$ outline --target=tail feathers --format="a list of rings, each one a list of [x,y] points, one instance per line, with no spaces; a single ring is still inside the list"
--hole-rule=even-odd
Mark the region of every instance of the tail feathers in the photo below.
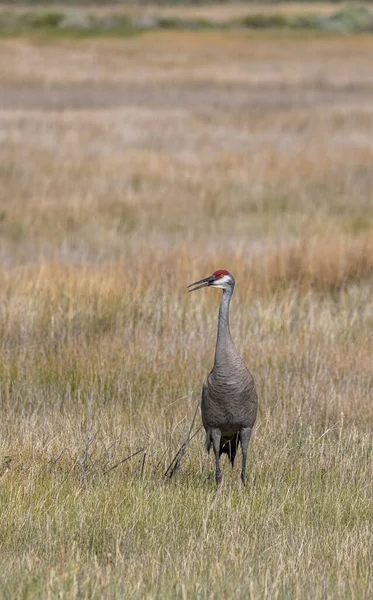
[[[236,434],[229,438],[224,438],[222,437],[220,445],[219,457],[223,453],[227,454],[233,468],[236,455],[237,451],[238,443],[239,441],[238,434]]]
[[[219,456],[224,453],[226,453],[231,463],[233,468],[238,446],[239,438],[238,434],[234,434],[233,436],[228,438],[223,436],[220,443]],[[207,432],[206,434],[205,447],[209,454],[212,444],[211,435]]]

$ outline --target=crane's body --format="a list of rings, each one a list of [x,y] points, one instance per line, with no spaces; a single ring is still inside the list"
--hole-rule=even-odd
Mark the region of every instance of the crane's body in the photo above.
[[[232,341],[229,325],[229,307],[235,284],[233,276],[227,271],[217,271],[211,276],[195,283],[190,291],[209,286],[223,289],[219,310],[218,329],[214,366],[203,385],[201,407],[202,419],[206,434],[206,448],[208,452],[213,445],[216,463],[216,480],[218,484],[221,480],[220,457],[221,453],[227,453],[233,466],[238,444],[241,443],[242,455],[242,463],[241,480],[245,482],[246,472],[246,461],[247,451],[252,429],[255,423],[258,403],[257,393],[253,377],[238,353]]]

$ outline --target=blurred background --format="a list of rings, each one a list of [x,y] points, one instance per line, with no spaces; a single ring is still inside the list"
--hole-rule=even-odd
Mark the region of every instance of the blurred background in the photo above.
[[[373,4],[366,2],[125,2],[30,2],[0,2],[0,225],[0,477],[6,477],[7,508],[3,514],[1,568],[10,598],[62,593],[70,597],[120,597],[125,589],[131,597],[221,598],[236,590],[235,597],[302,598],[349,597],[369,598],[373,592],[368,566],[372,541],[369,532],[373,404]],[[212,501],[212,461],[204,453],[202,432],[193,440],[180,481],[185,488],[164,491],[161,476],[186,435],[203,380],[212,366],[219,293],[208,289],[188,296],[185,286],[219,269],[229,269],[237,280],[230,316],[233,339],[258,382],[260,405],[257,428],[251,444],[249,496],[237,495],[235,509],[243,529],[227,529],[232,507],[228,498],[214,518],[214,533],[207,537],[208,503]],[[114,472],[109,484],[102,473],[141,447],[147,451]],[[251,579],[242,578],[249,559]],[[236,474],[225,474],[236,490]],[[342,532],[347,530],[350,542],[345,547]],[[276,497],[284,509],[271,504]]]

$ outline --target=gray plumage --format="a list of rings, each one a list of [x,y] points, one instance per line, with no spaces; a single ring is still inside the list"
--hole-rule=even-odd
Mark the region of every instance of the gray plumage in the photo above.
[[[219,309],[218,330],[214,366],[203,385],[201,407],[202,419],[206,434],[206,448],[208,452],[213,445],[216,464],[216,482],[220,483],[222,476],[220,465],[220,457],[222,453],[227,453],[233,467],[238,445],[240,442],[242,453],[242,462],[241,479],[245,483],[247,449],[256,418],[258,401],[256,388],[253,377],[238,353],[231,338],[229,323],[229,306],[234,289],[235,281],[232,275],[226,271],[216,271],[213,275],[190,286],[192,291],[208,286],[221,288],[223,291]]]

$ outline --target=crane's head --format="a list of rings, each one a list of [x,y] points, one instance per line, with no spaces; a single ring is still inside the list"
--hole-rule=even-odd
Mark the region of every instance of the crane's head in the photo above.
[[[189,292],[194,291],[200,289],[204,287],[209,287],[220,288],[226,291],[232,292],[234,287],[235,281],[233,276],[226,270],[217,270],[210,276],[204,279],[198,281],[188,286],[188,288],[193,288],[188,290]]]

